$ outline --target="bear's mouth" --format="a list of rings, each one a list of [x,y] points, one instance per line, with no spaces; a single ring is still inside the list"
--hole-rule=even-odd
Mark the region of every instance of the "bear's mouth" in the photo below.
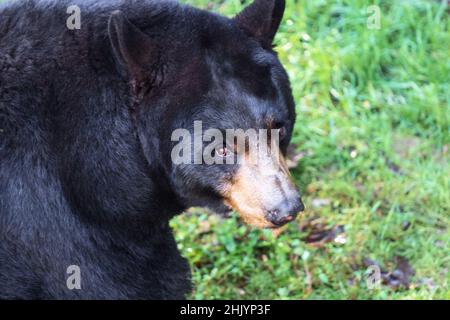
[[[262,229],[277,230],[285,227],[286,223],[280,224],[282,225],[275,224],[268,220],[261,210],[255,210],[249,211],[245,204],[237,204],[233,201],[229,199],[225,199],[224,202],[225,205],[228,209],[227,215],[231,215],[235,211],[243,221],[245,223],[252,226]]]
[[[259,223],[257,223],[256,227],[267,230],[270,230],[275,238],[276,238],[280,235],[286,230],[288,226],[286,224],[281,226],[273,224],[268,221],[267,220],[266,225],[259,225]],[[231,217],[232,213],[235,212],[244,220],[244,222],[250,225],[255,226],[254,221],[253,223],[249,221],[245,217],[245,215],[244,215],[237,210],[228,205],[224,204],[228,209],[226,213],[225,213],[225,217]],[[221,215],[224,216],[223,212]],[[225,199],[225,203],[227,202]]]
[[[226,219],[231,218],[234,210],[230,207],[224,203],[221,204],[221,205],[215,208],[214,209],[213,211],[217,214]]]
[[[252,226],[262,229],[278,230],[282,228],[290,222],[294,221],[299,212],[303,211],[304,207],[300,197],[294,185],[287,175],[277,175],[273,176],[259,175],[252,170],[241,167],[233,182],[224,187],[223,198],[223,203],[230,210],[236,211],[244,222]]]

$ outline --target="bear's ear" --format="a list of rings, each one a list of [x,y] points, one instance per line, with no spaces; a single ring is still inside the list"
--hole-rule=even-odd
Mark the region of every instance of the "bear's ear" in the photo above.
[[[120,70],[126,73],[134,85],[140,86],[144,84],[148,75],[148,70],[158,59],[159,50],[155,42],[147,35],[130,22],[121,11],[118,10],[113,12],[109,19],[108,28],[108,32],[115,60],[119,65]]]
[[[234,18],[240,28],[249,33],[253,37],[267,45],[271,45],[281,22],[285,8],[285,0],[254,0],[254,2],[247,7]]]

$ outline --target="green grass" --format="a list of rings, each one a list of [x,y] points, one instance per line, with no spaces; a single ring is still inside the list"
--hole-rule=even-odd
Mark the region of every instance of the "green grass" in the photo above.
[[[245,226],[236,218],[224,220],[199,210],[179,217],[172,222],[181,251],[191,264],[195,289],[190,298],[200,299],[450,299],[449,253],[450,191],[449,138],[450,12],[445,1],[422,0],[384,1],[343,0],[337,1],[302,1],[288,1],[285,18],[276,40],[279,55],[290,75],[297,104],[298,117],[293,141],[305,155],[293,172],[304,197],[308,212],[276,240],[270,233]],[[375,260],[388,270],[393,271],[395,256],[405,257],[416,271],[408,287],[394,288],[387,285],[371,290],[366,285],[366,268],[361,261],[365,258]],[[345,243],[333,241],[317,247],[303,241],[310,230],[298,226],[316,216],[326,226],[343,225]],[[190,4],[230,16],[240,11],[243,6],[239,0],[216,1],[188,0]],[[377,4],[381,9],[381,30],[367,29],[367,6]]]

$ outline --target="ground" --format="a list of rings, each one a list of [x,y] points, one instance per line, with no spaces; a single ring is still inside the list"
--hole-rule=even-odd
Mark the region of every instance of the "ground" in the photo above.
[[[192,264],[195,290],[190,297],[196,299],[427,299],[450,298],[449,250],[450,200],[449,130],[450,74],[450,11],[446,1],[366,1],[360,0],[314,1],[288,1],[285,19],[276,40],[278,52],[290,75],[297,104],[298,117],[294,139],[298,163],[293,171],[307,208],[306,213],[276,240],[269,232],[244,227],[236,218],[225,220],[196,209],[172,222],[182,253]],[[230,16],[242,9],[241,0],[216,1],[186,0],[190,4]],[[381,29],[370,29],[367,25],[373,3],[381,9]],[[377,264],[381,270],[381,284],[368,289],[368,268]]]

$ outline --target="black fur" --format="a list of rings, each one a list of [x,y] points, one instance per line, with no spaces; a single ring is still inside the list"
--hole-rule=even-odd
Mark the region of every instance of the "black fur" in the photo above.
[[[240,22],[171,2],[147,1],[68,1],[22,0],[0,6],[0,299],[171,299],[184,298],[191,288],[189,266],[179,253],[168,223],[173,216],[194,205],[206,206],[218,211],[226,210],[214,185],[216,179],[237,169],[232,166],[224,167],[204,166],[175,168],[170,160],[171,134],[175,128],[190,128],[195,120],[201,120],[209,126],[219,128],[264,128],[268,116],[286,124],[287,136],[283,144],[283,150],[289,141],[294,119],[294,108],[287,76],[274,53],[260,35],[253,37],[249,28],[240,28]],[[117,10],[148,37],[153,48],[137,70],[131,69],[126,59],[114,50],[114,26],[110,16]],[[74,3],[81,7],[81,30],[66,29],[67,7]],[[70,265],[81,266],[82,290],[68,290],[66,269]],[[269,39],[275,30],[269,29]]]

